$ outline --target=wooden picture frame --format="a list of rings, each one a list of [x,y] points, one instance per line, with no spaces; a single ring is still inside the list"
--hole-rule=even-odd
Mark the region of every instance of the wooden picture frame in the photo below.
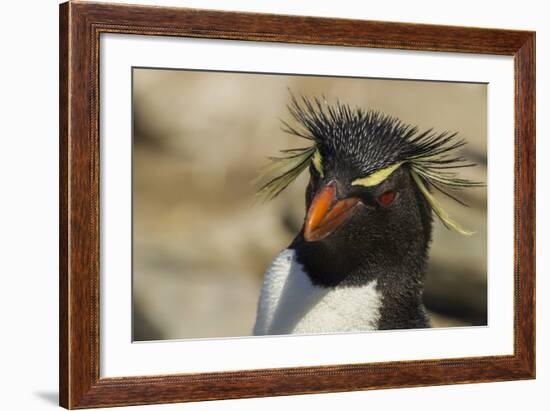
[[[60,5],[60,363],[60,405],[67,408],[84,408],[329,392],[527,379],[535,378],[535,32],[413,24],[198,10],[193,9],[70,2]],[[259,41],[446,52],[476,53],[513,56],[515,76],[515,134],[514,343],[514,355],[451,359],[387,362],[381,363],[287,368],[142,377],[100,378],[99,361],[99,259],[100,247],[99,194],[99,55],[101,33],[123,33],[127,34]]]

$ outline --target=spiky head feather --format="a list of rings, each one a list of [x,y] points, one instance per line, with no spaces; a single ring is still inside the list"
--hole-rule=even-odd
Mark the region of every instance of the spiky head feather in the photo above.
[[[434,188],[462,204],[464,204],[447,190],[483,186],[483,184],[458,177],[456,170],[460,168],[476,166],[455,153],[467,143],[456,137],[457,133],[442,132],[438,133],[431,129],[421,132],[414,126],[406,124],[396,118],[371,109],[352,108],[338,101],[332,105],[324,99],[315,98],[311,100],[302,96],[300,101],[291,93],[291,102],[288,106],[289,111],[298,124],[296,128],[283,120],[283,131],[310,141],[312,145],[301,148],[281,151],[281,157],[271,157],[272,164],[265,170],[267,175],[278,173],[260,188],[258,193],[268,199],[274,198],[312,164],[322,175],[322,169],[340,164],[346,164],[354,169],[354,174],[361,176],[351,184],[368,185],[378,184],[403,164],[409,165],[413,179],[435,213],[446,227],[464,234],[472,234],[450,218],[437,202],[430,191]]]

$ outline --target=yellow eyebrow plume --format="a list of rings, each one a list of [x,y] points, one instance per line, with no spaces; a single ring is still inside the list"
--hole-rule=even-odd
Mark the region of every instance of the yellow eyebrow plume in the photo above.
[[[381,183],[385,180],[396,170],[402,165],[402,161],[397,163],[382,169],[381,169],[366,177],[354,180],[351,184],[354,185],[359,185],[368,187],[377,185]]]
[[[322,164],[322,160],[321,155],[318,149],[317,149],[314,154],[312,160],[313,164],[315,168],[319,173],[322,177],[324,176]]]
[[[474,234],[475,232],[465,229],[458,223],[450,218],[449,216],[441,206],[435,199],[431,194],[422,181],[422,180],[415,170],[411,170],[411,174],[415,182],[423,194],[433,210],[440,219],[445,227],[449,229],[454,230],[459,233],[468,236]]]

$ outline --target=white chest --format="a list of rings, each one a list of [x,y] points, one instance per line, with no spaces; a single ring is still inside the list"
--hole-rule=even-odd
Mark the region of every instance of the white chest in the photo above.
[[[286,249],[277,256],[265,273],[263,285],[258,305],[256,323],[254,329],[254,335],[272,335],[276,334],[305,333],[356,332],[377,329],[382,301],[382,296],[376,289],[376,280],[359,287],[343,287],[333,288],[319,287],[312,284],[309,278],[297,261],[293,250]]]

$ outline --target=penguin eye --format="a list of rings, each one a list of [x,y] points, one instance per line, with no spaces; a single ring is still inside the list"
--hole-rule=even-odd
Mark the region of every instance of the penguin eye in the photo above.
[[[393,190],[389,190],[387,191],[386,191],[378,197],[378,201],[381,206],[385,207],[390,205],[394,200],[396,195],[394,191]]]

